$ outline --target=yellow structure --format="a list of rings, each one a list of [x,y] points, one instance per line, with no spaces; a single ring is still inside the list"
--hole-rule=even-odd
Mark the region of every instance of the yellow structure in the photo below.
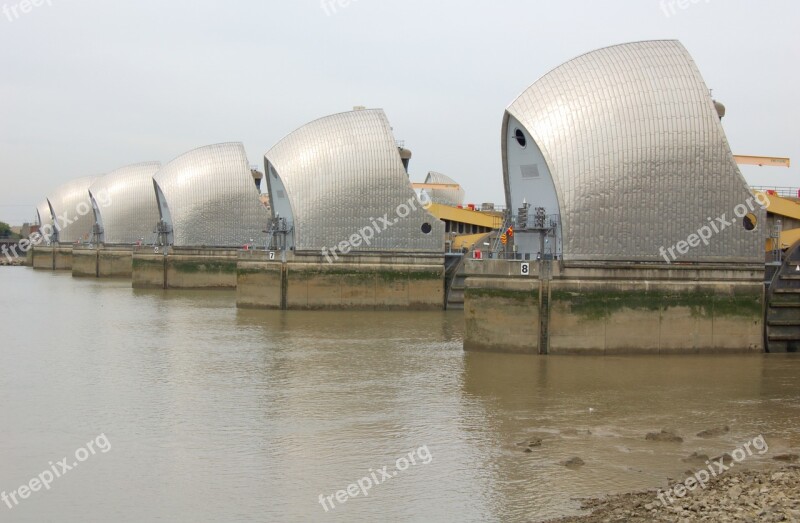
[[[778,239],[779,245],[775,245],[775,238],[768,238],[766,242],[766,251],[770,252],[777,248],[786,249],[790,247],[800,240],[800,191],[797,198],[781,196],[773,191],[756,191],[756,194],[765,195],[769,202],[767,210],[771,218],[776,216],[782,220],[782,230]],[[738,165],[751,165],[789,168],[791,164],[790,158],[740,155],[733,155]]]
[[[469,249],[487,234],[503,226],[503,213],[492,211],[481,211],[434,203],[426,209],[429,213],[445,223],[445,230],[452,242],[451,248],[455,250]]]
[[[479,234],[455,236],[452,242],[452,246],[451,247],[453,251],[460,251],[464,250],[468,251],[472,249],[472,247],[484,239],[489,233],[479,233]]]
[[[749,165],[766,166],[783,167],[790,168],[791,163],[789,158],[739,155],[734,155],[736,162],[741,165]]]
[[[800,240],[800,198],[796,198],[781,196],[768,192],[759,191],[756,193],[762,195],[762,202],[765,197],[769,202],[767,208],[767,212],[772,215],[781,219],[783,223],[783,229],[780,235],[779,242],[779,246],[775,246],[772,238],[767,238],[766,251],[771,251],[778,247],[781,249],[787,249]]]

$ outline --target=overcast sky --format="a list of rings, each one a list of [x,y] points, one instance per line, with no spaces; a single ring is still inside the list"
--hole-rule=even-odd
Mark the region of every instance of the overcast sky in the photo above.
[[[429,169],[446,173],[465,186],[468,202],[503,201],[500,131],[504,109],[535,80],[563,62],[593,49],[624,42],[654,39],[679,39],[694,57],[709,87],[729,111],[723,123],[736,154],[787,156],[800,163],[800,111],[797,100],[800,93],[800,1],[684,0],[670,8],[670,0],[591,1],[473,0],[349,0],[287,0],[47,0],[23,13],[18,0],[0,0],[0,99],[0,220],[16,224],[35,219],[34,205],[60,184],[78,176],[102,174],[128,164],[153,160],[166,162],[195,147],[227,141],[243,141],[251,164],[263,165],[263,154],[282,137],[311,120],[360,105],[385,109],[398,139],[413,151],[412,178],[421,182]],[[750,183],[800,187],[798,166],[790,169],[742,168]]]

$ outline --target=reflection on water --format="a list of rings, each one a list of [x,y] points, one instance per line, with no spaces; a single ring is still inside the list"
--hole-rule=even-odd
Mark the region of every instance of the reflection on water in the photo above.
[[[534,521],[577,510],[576,497],[664,485],[668,476],[681,478],[688,465],[680,460],[698,449],[713,456],[763,433],[773,452],[800,447],[797,383],[800,377],[800,359],[789,357],[526,357],[462,352],[463,320],[461,313],[295,312],[236,310],[233,292],[134,291],[126,281],[73,280],[69,275],[5,268],[0,271],[2,333],[0,377],[0,490],[13,490],[99,434],[106,433],[113,450],[91,458],[47,491],[37,492],[12,510],[0,504],[0,519],[14,521],[365,521]],[[414,467],[326,513],[318,502],[319,494],[330,495],[424,444],[434,457],[429,465]],[[670,427],[686,438],[683,444],[645,442],[645,433]],[[708,441],[694,436],[700,430],[729,424],[731,432]],[[574,471],[558,463],[577,455],[587,464]],[[540,437],[543,445],[526,454],[518,443]],[[769,458],[751,458],[753,466]]]

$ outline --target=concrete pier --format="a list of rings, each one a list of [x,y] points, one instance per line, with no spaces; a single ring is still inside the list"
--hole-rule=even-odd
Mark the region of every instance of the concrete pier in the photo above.
[[[45,270],[64,270],[71,271],[73,260],[73,246],[53,245],[51,246],[35,246],[32,248],[31,263],[34,269]]]
[[[235,289],[237,284],[237,249],[207,249],[169,248],[167,255],[162,252],[154,252],[153,247],[144,247],[134,251],[132,255],[132,283],[134,288],[193,289]]]
[[[444,306],[444,261],[441,255],[420,256],[368,255],[341,256],[339,261],[330,265],[322,256],[287,253],[285,262],[281,261],[281,253],[269,253],[261,251],[245,251],[239,253],[237,269],[237,306],[244,308],[307,310],[327,309],[374,310],[441,310]]]
[[[55,265],[54,256],[54,247],[50,246],[34,246],[31,250],[31,266],[36,270],[54,270]]]
[[[95,248],[84,247],[84,246],[73,248],[72,273],[73,277],[98,277],[97,265],[98,267],[97,259],[99,251]]]
[[[117,246],[80,247],[76,246],[73,250],[73,256],[72,273],[74,277],[119,278],[132,278],[132,267],[133,247]]]
[[[61,245],[54,248],[54,270],[72,271],[73,255],[73,247]]]
[[[522,261],[472,260],[467,263],[465,302],[466,328],[464,346],[465,350],[536,354],[709,353],[763,352],[763,266],[731,265],[682,266],[643,264],[612,264],[560,267],[552,262],[530,262],[529,276],[522,276]]]

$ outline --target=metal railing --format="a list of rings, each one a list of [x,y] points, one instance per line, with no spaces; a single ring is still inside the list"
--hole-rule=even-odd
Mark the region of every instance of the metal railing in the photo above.
[[[788,187],[766,186],[751,186],[752,191],[753,190],[765,192],[771,192],[779,196],[798,198],[800,198],[800,188],[796,187]]]

